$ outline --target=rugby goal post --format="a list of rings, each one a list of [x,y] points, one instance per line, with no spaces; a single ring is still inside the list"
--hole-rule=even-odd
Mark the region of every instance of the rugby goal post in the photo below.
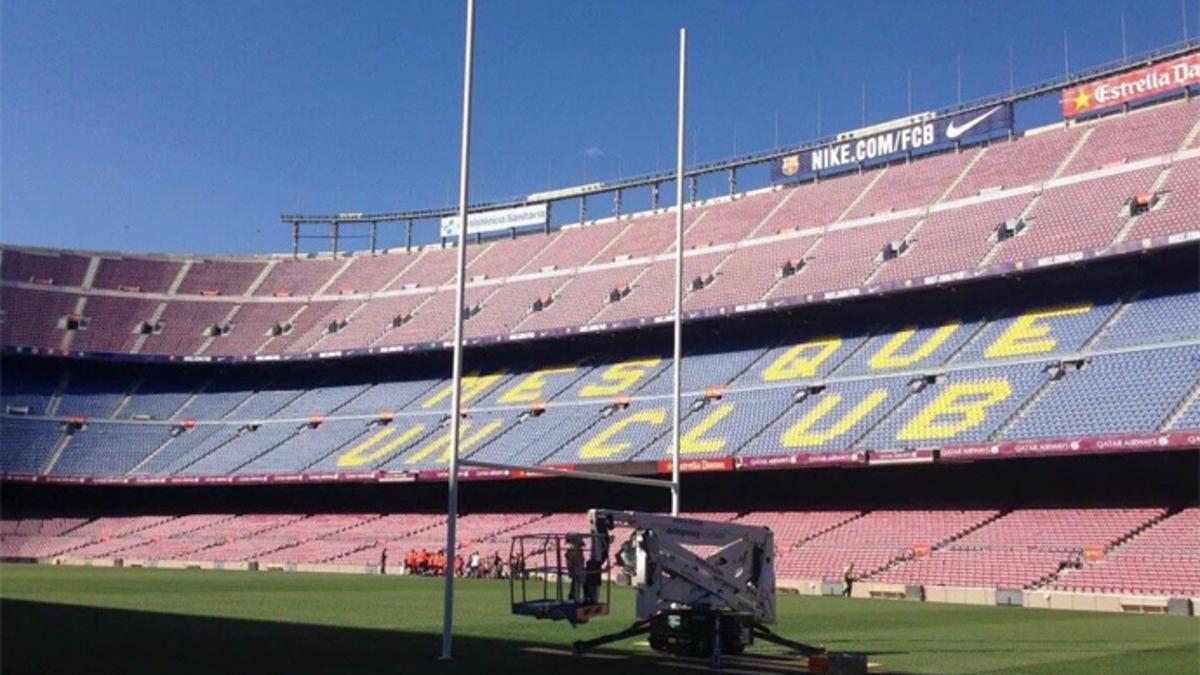
[[[680,470],[679,465],[682,371],[682,334],[684,198],[686,72],[687,38],[685,27],[679,30],[679,59],[677,115],[675,246],[672,385],[671,480],[612,475],[583,471],[564,472],[542,467],[473,461],[460,458],[462,405],[463,335],[470,178],[470,156],[475,18],[475,0],[466,0],[466,22],[458,211],[457,258],[452,356],[452,373],[446,552],[451,558],[457,552],[458,476],[460,466],[504,469],[579,479],[622,483],[668,489],[671,495],[671,514],[677,517],[680,507]],[[451,660],[453,653],[454,583],[454,565],[447,565],[445,570],[444,605],[441,659]]]

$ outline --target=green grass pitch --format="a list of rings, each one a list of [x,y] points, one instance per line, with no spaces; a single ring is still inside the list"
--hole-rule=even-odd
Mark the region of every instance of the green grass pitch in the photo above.
[[[660,656],[636,639],[579,659],[568,652],[571,641],[625,627],[632,619],[632,591],[614,588],[613,615],[578,628],[509,615],[507,582],[461,580],[457,586],[456,659],[439,663],[442,587],[439,579],[370,576],[61,567],[0,565],[0,670],[6,675],[29,673],[79,674],[108,672],[168,674],[341,673],[438,674],[489,673],[632,675],[636,673],[708,671],[706,662]],[[835,649],[867,652],[879,673],[1200,673],[1200,620],[1195,618],[1121,615],[780,595],[778,631],[786,636]],[[751,651],[767,658],[729,659],[723,672],[802,672],[801,664],[773,646],[756,645]]]

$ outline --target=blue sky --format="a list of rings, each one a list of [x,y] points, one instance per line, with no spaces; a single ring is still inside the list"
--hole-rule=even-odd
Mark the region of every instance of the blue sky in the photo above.
[[[280,212],[376,211],[449,205],[456,199],[464,5],[452,0],[343,2],[298,0],[79,2],[6,0],[0,6],[0,236],[4,243],[137,251],[264,252],[289,250],[291,232],[277,221]],[[706,161],[775,145],[776,115],[782,145],[816,137],[818,96],[824,133],[860,126],[863,85],[868,124],[906,114],[906,81],[911,70],[914,110],[937,108],[957,101],[956,64],[960,59],[964,100],[1007,90],[1011,46],[1018,87],[1063,73],[1063,32],[1068,36],[1073,70],[1121,57],[1121,14],[1125,15],[1130,54],[1181,41],[1186,10],[1191,36],[1200,33],[1200,2],[1172,0],[929,2],[640,1],[604,2],[478,0],[473,202],[665,168],[673,162],[676,30],[690,28],[689,161]],[[1053,101],[1027,111],[1022,126],[1054,120]],[[385,244],[398,242],[398,228],[385,234]],[[702,189],[706,196],[723,188],[711,183]]]

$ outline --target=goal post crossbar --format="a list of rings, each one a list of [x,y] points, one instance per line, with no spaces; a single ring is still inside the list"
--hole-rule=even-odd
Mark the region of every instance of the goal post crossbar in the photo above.
[[[559,477],[563,477],[668,489],[674,489],[674,482],[666,480],[624,475],[584,471],[567,470],[547,467],[519,465],[489,462],[460,458],[458,462],[460,466],[469,466],[481,468],[524,472]]]

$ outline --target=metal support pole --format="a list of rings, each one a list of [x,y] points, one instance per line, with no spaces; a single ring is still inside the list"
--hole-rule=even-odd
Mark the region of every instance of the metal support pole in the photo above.
[[[672,457],[671,490],[671,514],[678,517],[680,510],[680,442],[682,371],[682,324],[684,249],[684,209],[686,62],[686,28],[680,28],[679,49],[678,113],[676,177],[676,234],[675,253],[673,339],[673,372],[671,450]],[[696,184],[693,178],[692,186],[694,194]]]
[[[661,187],[660,183],[654,182],[651,187],[651,192],[652,210],[658,210],[660,203],[660,197]]]
[[[406,252],[411,252],[413,235],[414,223],[413,219],[409,218],[406,223]]]
[[[737,168],[731,168],[728,175],[729,193],[731,197],[737,193]]]
[[[698,199],[698,176],[692,176],[689,180],[689,203],[695,203]]]
[[[370,249],[372,255],[376,254],[378,241],[378,221],[371,221],[370,240]]]
[[[468,222],[470,142],[473,69],[473,52],[475,0],[467,0],[466,26],[459,196],[458,212],[459,218],[452,368],[452,393],[450,435],[450,456],[448,482],[448,510],[445,581],[443,628],[441,659],[452,658],[454,592],[454,558],[457,546],[458,476],[462,403],[463,333],[465,294],[466,254]]]
[[[580,197],[579,216],[579,223],[581,224],[586,221],[587,213],[587,199],[586,195]]]
[[[614,191],[614,203],[613,207],[614,211],[614,216],[618,218],[621,214],[622,191],[618,189],[619,190]]]
[[[340,228],[340,221],[334,220],[332,224],[332,252],[335,258],[338,254],[339,250]]]
[[[551,217],[552,203],[548,202],[546,204],[546,219],[543,228],[543,234],[549,234],[550,229]]]
[[[292,222],[293,229],[293,258],[298,260],[298,255],[300,235],[300,224],[297,220]]]

